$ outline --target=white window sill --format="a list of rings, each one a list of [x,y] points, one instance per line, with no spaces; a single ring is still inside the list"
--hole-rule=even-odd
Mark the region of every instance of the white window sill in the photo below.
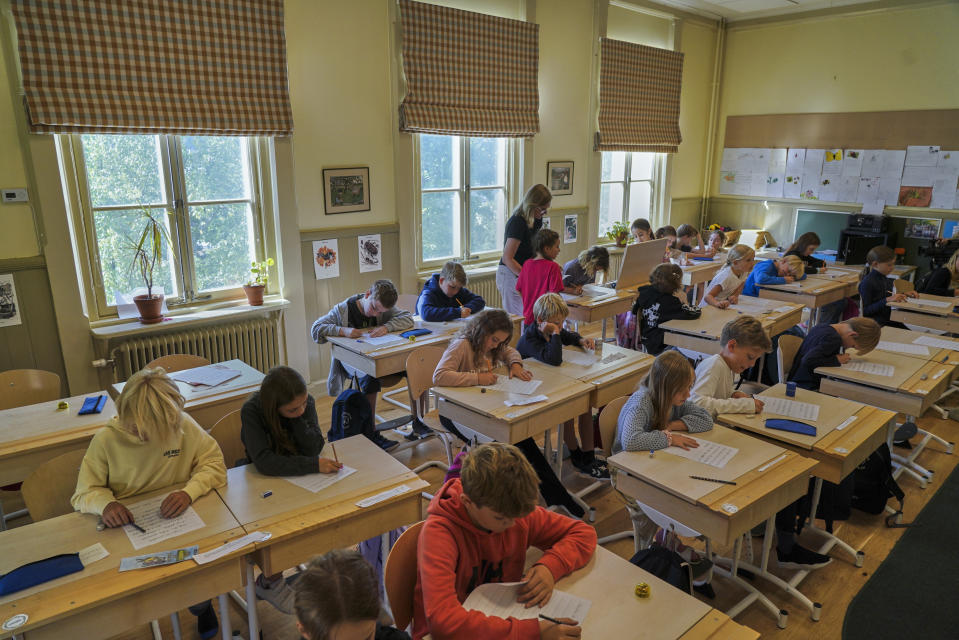
[[[183,328],[220,321],[241,319],[245,316],[250,316],[282,310],[290,305],[289,301],[277,295],[265,296],[264,305],[252,306],[244,302],[232,301],[204,306],[201,310],[196,308],[171,311],[160,323],[145,325],[134,319],[111,319],[91,323],[91,332],[94,338],[100,340],[108,340],[131,335],[142,334],[146,335],[175,328]]]

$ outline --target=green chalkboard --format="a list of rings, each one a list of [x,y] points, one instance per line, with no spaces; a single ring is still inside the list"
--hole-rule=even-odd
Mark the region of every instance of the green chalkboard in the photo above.
[[[838,250],[840,232],[848,226],[848,214],[839,212],[798,209],[797,213],[795,237],[798,238],[801,234],[811,231],[816,233],[821,241],[820,250]],[[792,243],[786,243],[785,247]]]

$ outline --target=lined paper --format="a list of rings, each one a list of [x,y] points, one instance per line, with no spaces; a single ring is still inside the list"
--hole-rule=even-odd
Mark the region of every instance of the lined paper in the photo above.
[[[582,624],[591,606],[591,601],[554,588],[549,603],[542,607],[528,607],[517,601],[522,581],[512,583],[489,583],[481,585],[472,591],[463,604],[466,609],[482,612],[487,615],[506,619],[511,617],[517,619],[535,619],[541,614],[554,618],[570,618]]]
[[[129,525],[122,527],[135,550],[202,528],[206,525],[191,505],[184,512],[175,518],[167,519],[160,514],[160,505],[167,496],[161,495],[138,503],[125,505],[132,514],[137,525],[144,529],[146,533],[141,532]]]
[[[333,474],[316,473],[299,476],[290,476],[284,477],[285,480],[306,490],[316,493],[355,473],[356,469],[344,465],[337,473]]]
[[[575,349],[563,350],[563,361],[585,367],[589,367],[597,363],[599,359],[595,354],[595,352],[585,352]]]
[[[815,422],[818,420],[820,407],[815,404],[791,400],[785,398],[775,397],[760,396],[760,400],[764,403],[764,413],[770,413],[785,416],[791,418]]]
[[[213,387],[240,376],[242,373],[224,365],[215,364],[175,372],[170,376],[174,379],[183,382],[192,386],[197,386],[201,385]]]
[[[509,406],[521,406],[538,403],[539,402],[547,401],[548,397],[544,394],[532,395],[508,394],[507,400],[504,400],[504,405]]]
[[[675,455],[721,469],[737,454],[740,449],[720,444],[711,441],[699,439],[685,433],[681,435],[686,435],[699,443],[699,447],[689,450],[674,446],[667,448],[668,452]]]
[[[914,304],[943,308],[948,308],[954,306],[955,303],[948,301],[942,301],[919,298],[910,298],[905,301]]]
[[[492,385],[486,386],[487,389],[491,390],[524,395],[532,395],[542,383],[542,380],[534,380],[524,381],[516,377],[512,378],[502,375],[497,375],[497,382]]]
[[[920,344],[899,343],[895,342],[880,341],[876,348],[885,351],[912,354],[916,355],[929,356],[930,353],[927,347]]]
[[[913,340],[913,344],[917,344],[940,349],[946,349],[954,351],[959,351],[959,343],[952,341],[938,338],[928,335],[924,335]]]
[[[389,334],[378,337],[369,337],[366,333],[362,338],[358,340],[359,342],[376,346],[395,343],[399,343],[407,340],[398,334]]]
[[[855,360],[841,366],[842,369],[887,377],[893,376],[895,372],[895,368],[891,365],[870,362],[859,360]]]

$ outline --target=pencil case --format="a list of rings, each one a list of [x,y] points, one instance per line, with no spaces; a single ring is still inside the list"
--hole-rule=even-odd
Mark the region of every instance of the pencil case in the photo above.
[[[693,257],[692,260],[697,261],[713,261],[713,258],[709,257],[701,256],[703,257]]]
[[[403,338],[411,338],[430,334],[432,331],[423,327],[418,329],[413,329],[405,331],[400,334]]]
[[[83,566],[77,553],[70,553],[57,555],[23,565],[0,577],[0,597],[22,590],[83,570]]]
[[[105,405],[107,398],[105,394],[100,394],[102,395],[85,398],[84,402],[78,414],[78,415],[95,414],[101,413]]]
[[[767,428],[814,436],[817,434],[816,427],[805,423],[786,419],[765,419],[765,425]]]

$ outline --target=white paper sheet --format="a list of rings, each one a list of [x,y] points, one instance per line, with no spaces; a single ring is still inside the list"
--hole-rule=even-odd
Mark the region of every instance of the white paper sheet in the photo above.
[[[857,176],[841,176],[838,180],[837,193],[836,198],[838,202],[856,202],[857,200],[860,178]]]
[[[547,605],[540,607],[527,607],[522,603],[516,602],[522,582],[513,583],[489,583],[481,585],[471,592],[463,604],[466,609],[479,611],[487,615],[501,618],[532,619],[536,618],[541,614],[554,618],[570,618],[581,624],[587,616],[592,601],[555,589]]]
[[[859,184],[856,201],[862,203],[873,202],[878,199],[879,187],[879,181],[878,177],[861,177],[859,180]]]
[[[198,564],[204,564],[229,554],[247,545],[267,540],[273,535],[268,532],[255,531],[235,539],[215,548],[205,552],[193,555],[194,561]]]
[[[776,173],[770,173],[767,177],[765,196],[772,198],[780,198],[784,196],[785,173],[781,172]]]
[[[877,199],[882,200],[886,205],[893,206],[898,206],[899,193],[901,182],[899,177],[880,177]]]
[[[946,349],[954,351],[959,351],[959,343],[943,339],[928,335],[924,335],[915,339],[912,343],[940,349]]]
[[[239,377],[242,373],[224,365],[216,364],[174,372],[170,375],[174,379],[195,386],[203,385],[212,387],[223,383],[229,380]]]
[[[879,176],[881,178],[893,178],[900,181],[903,171],[906,151],[902,150],[885,150],[881,152],[881,166]]]
[[[801,199],[818,200],[821,188],[821,174],[815,173],[804,173],[802,177],[802,182],[800,194]]]
[[[861,213],[868,215],[882,215],[885,204],[883,200],[879,199],[865,201],[861,210]]]
[[[938,166],[951,168],[959,170],[959,150],[940,150],[939,157]]]
[[[841,368],[852,371],[856,371],[879,376],[890,377],[894,375],[896,369],[892,365],[876,363],[859,360],[854,360],[840,366]]]
[[[357,507],[366,508],[373,505],[393,497],[410,491],[411,489],[406,485],[404,484],[363,499],[355,503]]]
[[[699,443],[698,447],[693,449],[687,450],[674,446],[668,448],[667,451],[672,454],[691,460],[709,465],[718,468],[724,468],[728,462],[738,453],[739,449],[720,444],[710,441],[696,438],[689,434],[683,433],[687,436],[695,440]]]
[[[956,199],[957,185],[956,179],[948,179],[937,179],[934,183],[930,204],[930,208],[947,209],[952,209],[959,208],[959,203]]]
[[[842,149],[830,149],[825,151],[825,157],[822,169],[822,175],[839,175],[842,173],[843,155]]]
[[[783,197],[796,199],[800,197],[802,177],[800,173],[788,173],[785,178],[783,188]]]
[[[583,286],[582,295],[586,297],[603,297],[612,295],[616,293],[615,290],[608,287],[592,284],[587,284]]]
[[[202,528],[206,525],[191,505],[181,515],[171,519],[164,518],[160,513],[160,506],[167,495],[163,495],[132,504],[125,505],[132,514],[137,525],[144,529],[146,534],[129,525],[122,527],[136,550]]]
[[[786,174],[801,175],[803,172],[806,150],[804,149],[794,149],[790,148],[788,150],[786,162]]]
[[[595,354],[595,352],[584,352],[574,348],[572,349],[563,349],[563,361],[585,367],[589,367],[597,363],[599,359]]]
[[[497,375],[497,382],[492,385],[485,386],[488,390],[501,391],[515,394],[530,395],[534,393],[538,387],[542,384],[542,380],[535,380],[524,381],[517,378],[510,378],[507,376]]]
[[[919,297],[920,298],[909,298],[906,302],[923,306],[929,306],[939,308],[949,308],[956,305],[956,303],[945,301],[927,299]]]
[[[773,148],[775,149],[770,149],[768,170],[770,174],[783,174],[786,172],[787,162],[787,156],[788,150],[784,148]]]
[[[824,175],[820,178],[820,184],[819,199],[825,201],[835,202],[839,201],[838,197],[839,185],[839,175]]]
[[[795,419],[814,422],[818,420],[820,407],[814,404],[782,398],[761,396],[759,399],[764,403],[764,413],[769,413],[784,416]]]
[[[894,352],[912,354],[916,355],[929,356],[930,353],[927,347],[920,344],[901,343],[888,341],[880,341],[876,348],[880,350]]]
[[[916,166],[905,166],[901,182],[902,186],[933,186],[937,173],[936,167]]]
[[[819,175],[822,173],[822,169],[825,158],[825,149],[807,149],[805,155],[803,167],[803,175]]]
[[[925,146],[921,145],[913,146],[911,145],[906,148],[905,164],[915,166],[935,166],[939,163],[940,146]]]
[[[87,567],[95,562],[107,557],[109,553],[102,543],[97,543],[79,551],[79,558],[83,566]]]
[[[547,401],[548,397],[544,394],[530,395],[514,394],[510,393],[504,401],[504,405],[509,406],[523,406],[540,402]]]
[[[364,334],[362,338],[359,339],[360,342],[371,345],[378,346],[395,343],[400,343],[405,340],[403,337],[397,334],[389,334],[377,337],[370,337],[369,334]]]
[[[842,175],[844,176],[857,178],[861,175],[861,171],[863,162],[863,149],[846,149],[843,154]]]
[[[306,490],[316,493],[355,473],[356,469],[345,465],[334,474],[315,473],[298,476],[290,476],[284,477],[285,480]]]

